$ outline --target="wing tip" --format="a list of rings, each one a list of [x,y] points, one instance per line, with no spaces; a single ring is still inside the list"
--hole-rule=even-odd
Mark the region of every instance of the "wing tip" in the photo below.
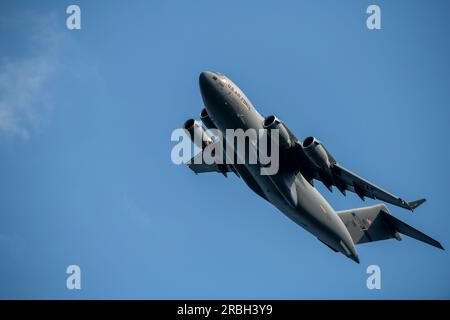
[[[412,211],[421,205],[426,202],[426,199],[424,198],[420,198],[422,199],[415,200],[407,203],[408,206],[411,211]]]

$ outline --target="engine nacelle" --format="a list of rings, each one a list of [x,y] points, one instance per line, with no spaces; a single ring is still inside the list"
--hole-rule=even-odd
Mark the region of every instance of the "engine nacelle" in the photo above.
[[[335,163],[335,161],[327,151],[320,141],[311,136],[306,138],[303,142],[302,146],[304,151],[306,155],[313,164],[318,168],[327,169],[331,168],[331,165]]]
[[[293,146],[295,142],[292,139],[287,129],[281,120],[280,120],[276,117],[273,115],[269,115],[271,116],[266,117],[263,122],[263,127],[268,130],[273,129],[278,129],[279,131],[279,145],[284,148],[288,149]],[[269,134],[270,136],[270,131]]]
[[[202,126],[201,123],[193,119],[189,119],[184,123],[183,128],[190,138],[197,146],[203,150],[207,145],[213,142],[211,138],[206,132]]]

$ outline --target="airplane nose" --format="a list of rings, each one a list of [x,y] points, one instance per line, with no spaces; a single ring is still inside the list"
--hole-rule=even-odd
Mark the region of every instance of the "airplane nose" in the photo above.
[[[199,78],[199,82],[200,88],[204,88],[206,89],[210,84],[212,80],[212,73],[208,71],[203,71],[205,72],[201,72]]]
[[[207,73],[205,72],[201,72],[199,78],[199,82],[200,86],[201,86],[206,83],[207,79]]]
[[[207,100],[210,100],[215,97],[217,93],[217,89],[215,85],[215,81],[213,80],[217,79],[216,75],[214,73],[207,71],[205,71],[200,73],[199,80],[199,84],[201,93],[203,98]],[[204,103],[208,104],[206,101]]]

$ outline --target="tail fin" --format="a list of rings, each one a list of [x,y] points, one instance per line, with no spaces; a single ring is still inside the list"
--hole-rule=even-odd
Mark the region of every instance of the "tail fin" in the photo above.
[[[403,222],[391,215],[384,204],[381,204],[373,206],[336,212],[347,228],[355,244],[378,241],[387,239],[396,238],[397,240],[401,240],[400,233],[438,248],[444,249],[440,243],[423,233]]]

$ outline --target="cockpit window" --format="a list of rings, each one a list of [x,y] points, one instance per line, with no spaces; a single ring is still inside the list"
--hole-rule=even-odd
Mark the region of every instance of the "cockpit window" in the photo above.
[[[214,78],[212,79],[216,81],[217,79],[217,77],[216,76],[211,77]]]

